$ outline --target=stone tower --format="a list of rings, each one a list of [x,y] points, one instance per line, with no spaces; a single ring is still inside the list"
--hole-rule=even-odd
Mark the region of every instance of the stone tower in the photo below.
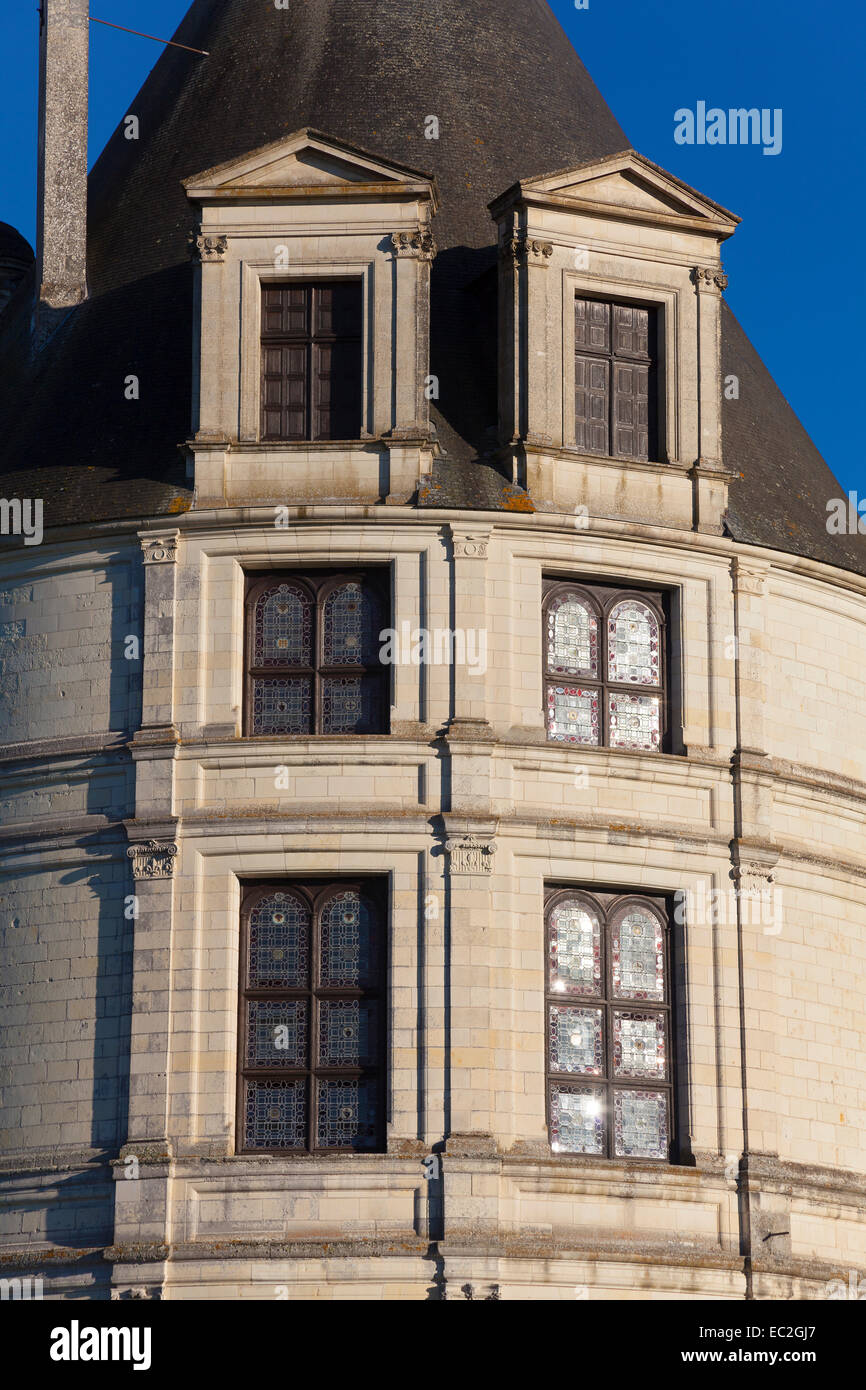
[[[866,1266],[866,907],[866,550],[859,535],[827,533],[825,504],[840,490],[725,304],[721,250],[739,218],[632,150],[543,0],[325,0],[281,10],[247,0],[196,0],[175,37],[209,56],[167,49],[133,103],[139,139],[118,128],[89,177],[86,277],[73,249],[84,239],[80,84],[62,129],[44,98],[46,214],[36,264],[20,256],[0,318],[3,523],[0,575],[3,1238],[7,1273],[43,1277],[50,1297],[516,1299],[824,1297],[830,1280]],[[54,25],[77,24],[87,6],[49,1],[43,61],[50,66]],[[68,275],[45,329],[46,265]],[[69,140],[68,182],[51,180],[60,137]]]

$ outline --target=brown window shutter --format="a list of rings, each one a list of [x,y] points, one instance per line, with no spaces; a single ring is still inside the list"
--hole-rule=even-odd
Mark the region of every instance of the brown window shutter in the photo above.
[[[639,306],[575,298],[575,446],[579,451],[613,457],[646,460],[657,455],[654,402],[655,309]]]
[[[612,453],[616,456],[643,459],[648,459],[648,406],[649,366],[636,363],[625,363],[617,361],[614,365],[613,426],[614,436]]]
[[[357,439],[361,433],[363,356],[362,349],[362,294],[360,282],[337,281],[262,287],[262,384],[261,431],[263,440],[301,440]]]

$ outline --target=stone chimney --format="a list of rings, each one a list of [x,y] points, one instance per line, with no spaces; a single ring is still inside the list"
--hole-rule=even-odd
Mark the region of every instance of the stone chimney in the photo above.
[[[89,0],[41,0],[37,240],[38,284],[37,322],[43,333],[58,315],[86,298],[86,238]]]

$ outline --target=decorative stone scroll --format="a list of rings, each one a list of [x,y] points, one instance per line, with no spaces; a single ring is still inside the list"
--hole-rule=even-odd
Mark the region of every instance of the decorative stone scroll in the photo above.
[[[495,842],[491,840],[484,840],[472,835],[446,840],[446,849],[450,855],[449,866],[452,874],[493,874],[493,858],[496,852]]]
[[[700,289],[714,286],[720,290],[724,290],[728,284],[728,278],[721,266],[717,267],[693,267],[692,276],[694,284]]]
[[[143,560],[145,564],[158,563],[173,563],[177,561],[178,551],[178,542],[176,536],[148,538],[142,540]]]
[[[227,236],[199,233],[190,233],[188,238],[192,257],[194,261],[203,263],[222,262],[225,258],[227,247]]]
[[[391,236],[391,241],[395,254],[399,257],[409,257],[424,260],[431,260],[435,257],[437,249],[433,235],[429,230],[424,229],[411,232],[404,231],[394,232]]]
[[[172,843],[161,843],[155,840],[151,840],[130,846],[126,852],[132,863],[133,878],[137,880],[169,879],[173,876],[175,859],[178,853],[178,846]]]
[[[504,241],[499,249],[502,259],[511,261],[516,265],[524,263],[546,269],[553,254],[553,244],[537,239],[511,236]]]

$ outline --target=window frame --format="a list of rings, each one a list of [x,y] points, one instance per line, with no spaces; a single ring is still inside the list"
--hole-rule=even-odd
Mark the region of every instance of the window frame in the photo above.
[[[674,969],[671,904],[667,898],[630,890],[595,891],[581,886],[545,885],[544,900],[544,962],[545,1118],[551,1153],[557,1157],[623,1164],[675,1164],[679,1150],[676,1060],[676,1002],[673,995]],[[613,995],[610,942],[614,917],[634,907],[643,908],[662,922],[664,1001],[621,998]],[[568,994],[551,989],[550,955],[552,914],[559,904],[575,900],[582,901],[598,914],[600,927],[602,994]],[[605,1075],[554,1072],[551,1065],[550,1026],[550,1006],[602,1009]],[[553,1149],[551,1137],[552,1092],[555,1085],[599,1087],[605,1092],[605,1153],[599,1154]],[[662,1158],[615,1154],[613,1097],[617,1091],[665,1091],[668,1121],[667,1154]],[[613,1020],[616,1010],[660,1014],[665,1018],[666,1079],[615,1076]]]
[[[662,413],[660,395],[664,378],[662,351],[664,340],[664,306],[656,301],[616,296],[610,292],[588,291],[575,286],[571,300],[572,333],[571,388],[572,402],[571,423],[573,448],[584,457],[606,458],[626,463],[662,463]],[[619,453],[614,450],[615,369],[617,362],[646,365],[648,369],[647,394],[647,456]],[[606,453],[584,448],[577,442],[576,377],[576,361],[578,357],[607,363],[609,368],[607,425],[608,449]],[[615,351],[613,326],[616,308],[647,310],[648,317],[648,355]],[[577,300],[604,305],[609,309],[610,343],[608,350],[592,350],[580,347],[577,342]]]
[[[386,1153],[386,1113],[390,1034],[388,1006],[389,952],[389,917],[387,888],[384,879],[358,875],[334,878],[301,878],[247,881],[241,884],[236,1086],[236,1121],[235,1152],[240,1155],[270,1155],[285,1158]],[[256,904],[277,891],[293,893],[307,903],[311,913],[309,987],[293,989],[250,989],[248,981],[250,916]],[[321,955],[320,913],[336,895],[353,890],[372,901],[377,911],[380,930],[375,984],[363,987],[322,987],[318,984]],[[278,1001],[296,998],[308,1000],[308,1065],[304,1067],[257,1067],[246,1063],[247,1030],[246,1005],[251,998]],[[245,1122],[246,1084],[247,1080],[276,1079],[305,1080],[307,1092],[306,1148],[264,1148],[248,1146]],[[315,1144],[317,1117],[317,1081],[361,1078],[375,1081],[378,1127],[374,1143],[367,1147],[322,1147]],[[344,1068],[319,1066],[315,1060],[319,1034],[319,1003],[322,998],[371,1000],[377,1004],[376,1064]]]
[[[378,605],[382,629],[390,628],[390,600],[385,575],[386,567],[370,567],[343,571],[308,569],[246,572],[244,604],[244,680],[242,725],[245,737],[259,738],[370,737],[388,735],[390,726],[389,668],[379,661],[374,665],[325,665],[322,659],[321,633],[324,605],[330,593],[346,583],[359,582],[369,586]],[[254,666],[254,613],[257,602],[270,586],[290,581],[308,593],[312,603],[312,635],[313,665]],[[254,684],[257,679],[307,677],[313,684],[312,729],[305,733],[272,732],[256,733],[252,728]],[[382,729],[360,733],[341,733],[322,730],[322,680],[349,675],[378,679]]]
[[[357,442],[363,435],[365,352],[364,309],[365,294],[363,278],[347,274],[335,276],[311,276],[300,278],[261,279],[259,293],[259,409],[258,440],[268,444],[287,444]],[[318,344],[332,345],[338,343],[357,343],[357,433],[347,436],[323,435],[313,431],[317,407],[314,399],[315,349]],[[270,348],[292,348],[304,348],[306,371],[304,409],[305,432],[300,436],[267,434],[265,414],[266,350]],[[358,334],[321,333],[316,331],[317,292],[338,285],[354,285],[358,294]],[[266,297],[270,292],[288,289],[308,291],[309,297],[305,309],[306,326],[304,332],[269,332],[266,328]]]
[[[642,589],[634,586],[620,587],[617,583],[566,579],[556,576],[544,576],[542,582],[542,710],[547,741],[561,747],[585,749],[596,748],[622,752],[656,754],[670,751],[669,665],[670,653],[668,612],[669,596],[666,590]],[[659,684],[654,686],[611,680],[608,675],[608,618],[617,604],[627,600],[635,600],[649,607],[659,626]],[[598,619],[598,675],[567,675],[552,672],[549,665],[548,626],[552,604],[567,591],[587,603]],[[598,690],[600,710],[600,741],[595,744],[558,739],[551,736],[548,717],[548,692],[550,686],[569,683]],[[610,741],[610,694],[641,694],[658,695],[660,716],[658,749],[649,749],[630,746],[615,748]]]

